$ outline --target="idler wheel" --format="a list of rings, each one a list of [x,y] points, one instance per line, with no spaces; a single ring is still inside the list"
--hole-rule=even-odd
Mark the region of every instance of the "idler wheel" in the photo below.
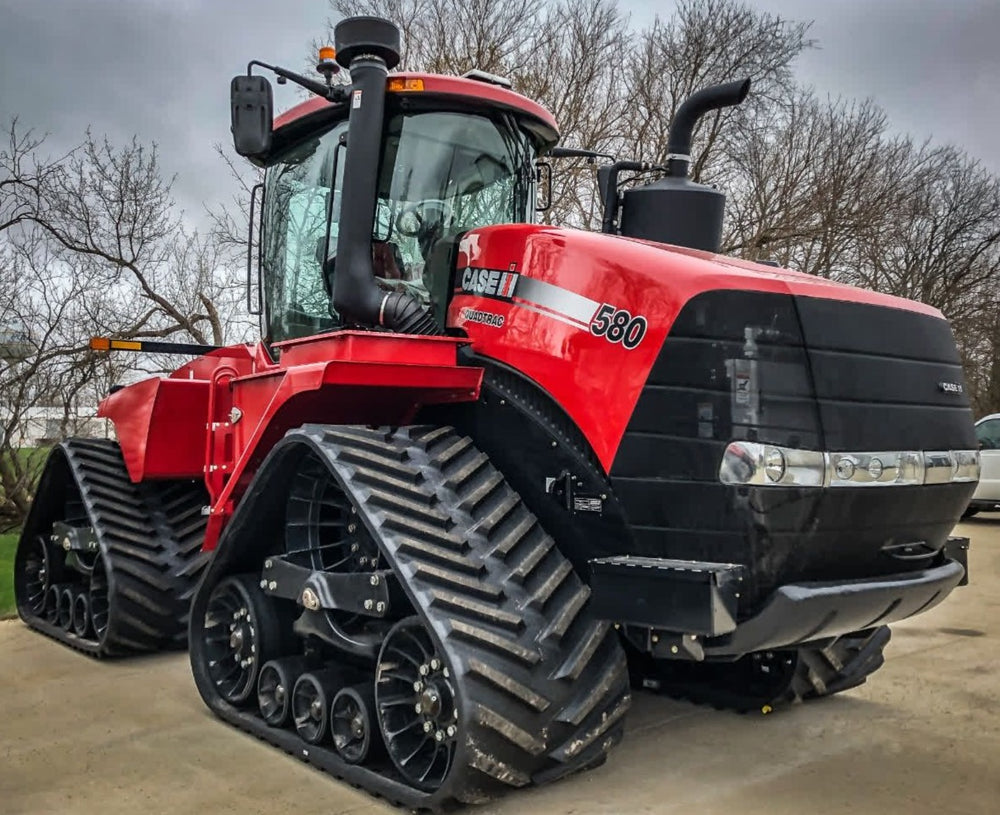
[[[217,584],[209,596],[201,636],[209,674],[221,697],[230,704],[243,705],[257,692],[260,667],[271,659],[280,656],[285,645],[282,635],[282,620],[272,600],[260,589],[258,577],[249,574],[227,577]]]
[[[68,632],[72,630],[72,610],[76,594],[76,590],[70,586],[64,586],[59,595],[57,622],[62,629]]]
[[[318,744],[324,741],[328,735],[330,715],[330,702],[343,683],[340,673],[334,670],[304,673],[296,680],[292,693],[292,715],[296,730],[303,740],[311,744]]]
[[[110,609],[109,584],[105,559],[103,553],[98,553],[90,578],[88,593],[88,601],[91,620],[95,634],[98,640],[103,641],[109,625]]]
[[[331,706],[331,732],[335,748],[340,756],[350,764],[360,764],[379,751],[381,739],[378,729],[374,695],[374,691],[370,683],[366,683],[342,688],[333,699]]]
[[[304,657],[290,657],[271,661],[262,666],[258,683],[258,703],[261,714],[265,722],[272,727],[281,727],[287,724],[290,718],[292,694],[297,679],[305,671],[306,661]]]
[[[389,755],[396,767],[409,783],[429,792],[438,789],[448,776],[454,758],[459,732],[457,700],[453,676],[443,658],[438,653],[429,633],[417,616],[402,619],[391,629],[383,643],[376,671],[375,691],[380,729]]]
[[[73,601],[71,618],[73,632],[80,637],[85,637],[90,628],[91,620],[89,594],[85,591],[79,591],[75,596]]]
[[[49,547],[44,536],[36,535],[25,542],[24,552],[18,552],[16,569],[18,573],[18,599],[32,615],[41,616],[46,612],[49,591],[54,574],[51,564]]]

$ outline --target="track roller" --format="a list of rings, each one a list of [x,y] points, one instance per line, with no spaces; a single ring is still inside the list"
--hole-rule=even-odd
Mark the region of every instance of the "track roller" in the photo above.
[[[306,661],[304,657],[287,657],[287,658],[269,661],[262,666],[258,682],[258,703],[261,715],[266,723],[273,727],[282,727],[290,721],[292,690],[299,676],[305,671]]]
[[[382,742],[378,730],[374,692],[371,684],[358,684],[342,688],[333,699],[331,706],[331,733],[335,749],[342,758],[350,764],[361,764],[381,754]]]
[[[64,586],[59,593],[57,617],[57,622],[60,628],[67,632],[72,631],[72,616],[73,606],[77,592],[75,588],[71,586]]]
[[[63,587],[57,583],[49,586],[45,594],[44,617],[49,624],[54,626],[58,625],[60,599]]]
[[[292,693],[292,716],[297,733],[306,743],[316,745],[325,741],[329,732],[330,706],[333,698],[341,687],[343,682],[340,672],[329,669],[324,671],[302,673],[296,681]]]
[[[86,590],[81,590],[76,593],[73,600],[72,611],[71,615],[72,621],[72,630],[79,637],[85,637],[90,628],[91,620],[89,594]]]

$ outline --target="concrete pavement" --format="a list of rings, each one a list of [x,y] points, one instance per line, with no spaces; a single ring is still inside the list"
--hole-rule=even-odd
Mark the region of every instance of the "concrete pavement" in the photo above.
[[[943,813],[995,815],[1000,812],[1000,515],[984,515],[960,526],[957,533],[971,536],[971,585],[958,590],[934,611],[895,626],[885,665],[863,688],[766,717],[723,713],[640,693],[630,714],[627,738],[601,769],[539,789],[516,793],[495,804],[468,810],[483,815],[526,813],[680,813],[687,815],[846,815],[850,813]],[[296,815],[400,812],[213,719],[198,697],[183,653],[101,663],[66,649],[14,622],[0,623],[0,815],[45,813],[101,815],[173,813],[292,813]]]

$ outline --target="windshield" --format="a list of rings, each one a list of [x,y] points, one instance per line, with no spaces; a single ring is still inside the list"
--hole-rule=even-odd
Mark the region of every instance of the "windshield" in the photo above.
[[[485,225],[530,221],[534,212],[534,154],[529,138],[507,117],[495,119],[474,114],[436,111],[400,113],[387,118],[378,183],[378,196],[373,239],[373,269],[378,285],[386,290],[404,290],[433,307],[440,322],[443,318],[450,275],[448,253],[434,250],[452,245],[456,236],[469,229]],[[296,147],[268,170],[265,184],[263,265],[267,336],[270,341],[313,335],[339,326],[339,319],[331,315],[329,292],[321,270],[329,216],[329,255],[336,253],[343,167],[348,151],[336,149],[348,125],[343,121],[321,136]]]

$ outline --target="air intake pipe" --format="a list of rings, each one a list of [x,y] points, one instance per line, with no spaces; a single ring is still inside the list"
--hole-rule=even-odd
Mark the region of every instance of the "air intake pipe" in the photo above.
[[[746,98],[750,85],[750,79],[708,87],[695,93],[681,104],[672,122],[668,140],[667,175],[655,182],[628,190],[622,195],[620,235],[718,253],[720,249],[726,196],[715,188],[693,182],[688,177],[693,129],[702,115],[713,110],[739,104]]]
[[[349,104],[350,109],[335,266],[332,282],[332,308],[345,320],[373,326],[382,326],[400,333],[435,334],[439,332],[432,316],[423,305],[406,292],[384,292],[375,282],[372,260],[372,242],[384,118],[387,73],[400,61],[400,31],[392,22],[374,17],[354,17],[343,20],[335,27],[334,38],[337,62],[350,71],[352,82]]]

